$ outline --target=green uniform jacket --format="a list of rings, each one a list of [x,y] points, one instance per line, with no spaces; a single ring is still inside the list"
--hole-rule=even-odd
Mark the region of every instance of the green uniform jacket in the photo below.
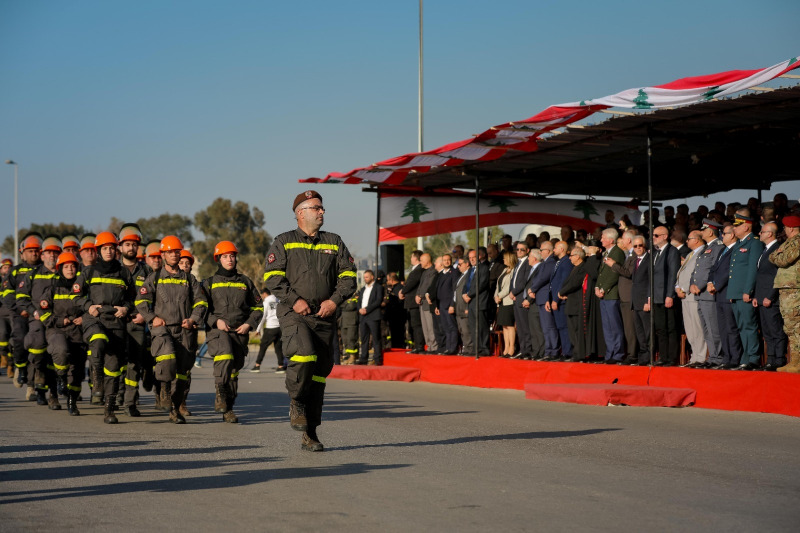
[[[618,286],[619,274],[603,262],[601,262],[596,283],[596,287],[600,288],[604,290],[604,300],[619,300],[619,293]],[[624,264],[626,257],[624,253],[619,247],[615,245],[608,251],[603,254],[603,259],[609,257],[620,265]]]
[[[764,250],[765,245],[751,233],[736,243],[731,250],[731,258],[727,293],[730,300],[741,300],[744,294],[753,295],[755,288],[755,283],[757,272],[758,260]]]

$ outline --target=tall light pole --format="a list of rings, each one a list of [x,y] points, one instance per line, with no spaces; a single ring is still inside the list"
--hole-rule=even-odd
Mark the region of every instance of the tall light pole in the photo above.
[[[418,152],[423,152],[423,0],[419,0],[419,60],[418,83]],[[417,246],[419,250],[423,250],[423,238],[421,235],[418,239]]]
[[[13,165],[14,167],[14,263],[18,264],[19,260],[18,223],[18,164],[12,160],[6,160],[6,164]]]

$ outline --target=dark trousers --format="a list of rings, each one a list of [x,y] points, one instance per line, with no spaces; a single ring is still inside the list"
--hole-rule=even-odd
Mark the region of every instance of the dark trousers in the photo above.
[[[751,363],[760,366],[760,346],[758,334],[757,313],[751,302],[745,302],[741,299],[733,300],[731,304],[742,345],[742,357],[739,362],[743,364]]]
[[[98,323],[91,326],[84,331],[84,338],[91,356],[92,365],[103,378],[103,389],[105,398],[115,397],[118,391],[119,382],[118,378],[123,374],[122,367],[126,364],[127,350],[127,332],[122,329],[106,328]],[[99,387],[97,383],[92,383],[93,388]]]
[[[574,361],[581,361],[586,358],[585,347],[585,342],[581,342],[580,338],[583,334],[582,316],[578,314],[576,315],[567,315],[567,320],[568,332],[572,348],[571,359]]]
[[[519,305],[519,300],[513,303],[513,309],[517,334],[517,338],[519,345],[519,353],[526,355],[531,353],[531,338],[528,320],[528,310]]]
[[[446,343],[446,335],[443,323],[442,322],[442,316],[435,313],[435,309],[432,305],[431,309],[432,321],[435,341],[439,351],[442,352],[446,351],[445,345]]]
[[[189,384],[189,374],[194,362],[197,345],[195,332],[185,329],[178,325],[154,327],[151,331],[151,353],[155,361],[154,378],[164,384],[169,383],[172,403],[176,411],[184,400]],[[210,350],[209,338],[211,332],[207,333],[207,344]]]
[[[786,355],[788,340],[787,336],[783,329],[784,325],[783,319],[780,313],[779,304],[777,300],[772,302],[771,307],[765,307],[761,305],[758,307],[762,333],[767,345],[767,363],[780,367],[786,365]]]
[[[606,348],[605,360],[612,360],[619,361],[623,359],[625,354],[624,349],[624,329],[620,312],[620,305],[619,300],[614,300],[600,299],[600,306],[602,325]],[[673,329],[674,327],[674,313],[673,315]]]
[[[138,325],[131,322],[127,324],[128,337],[127,342],[128,349],[127,354],[127,362],[124,376],[125,390],[124,402],[125,406],[134,406],[139,382],[142,379],[144,366],[147,355],[147,333],[143,325]]]
[[[717,301],[717,315],[720,337],[722,342],[723,364],[738,365],[743,353],[741,341],[732,307],[729,301]]]
[[[409,325],[411,329],[411,334],[413,342],[413,350],[421,352],[425,350],[425,341],[422,326],[421,311],[418,307],[409,309]]]
[[[627,302],[620,300],[620,313],[622,318],[625,341],[625,352],[631,359],[636,358],[638,352],[637,337],[634,322],[634,312],[631,305],[631,302]]]
[[[365,363],[368,361],[369,345],[370,337],[372,338],[373,356],[375,363],[382,363],[383,349],[383,345],[381,337],[381,333],[380,320],[360,320],[361,353],[359,359],[360,362]]]
[[[478,343],[475,348],[478,355],[489,355],[489,335],[488,310],[482,308],[479,314],[477,310],[476,300],[473,298],[468,307],[468,316],[470,329],[474,338],[475,333],[475,329],[476,315],[478,318],[478,329],[477,333]]]
[[[405,332],[406,326],[405,311],[401,309],[399,311],[391,313],[387,313],[386,320],[389,326],[391,339],[391,348],[405,348],[406,333]]]
[[[28,364],[28,353],[24,345],[24,339],[28,331],[28,319],[17,314],[13,315],[11,327],[11,346],[13,351],[14,363],[17,368],[26,368]]]
[[[0,308],[0,355],[8,356],[10,352],[10,344],[12,328],[12,321],[13,315],[10,309],[4,308]]]
[[[531,342],[531,348],[530,355],[533,357],[543,357],[545,354],[545,340],[539,315],[540,311],[539,307],[533,302],[528,309],[528,320]]]
[[[557,356],[559,353],[559,337],[553,313],[546,310],[544,305],[539,305],[538,308],[541,327],[543,333],[545,345],[545,356]]]
[[[652,313],[638,310],[634,312],[634,325],[637,338],[638,352],[638,364],[650,364],[650,343],[651,321]]]
[[[561,348],[561,354],[564,356],[572,356],[573,344],[570,338],[568,324],[567,316],[563,308],[566,304],[566,302],[560,302],[558,309],[552,311],[555,323],[559,336]]]
[[[66,336],[62,328],[47,328],[46,335],[48,346],[48,351],[52,358],[53,365],[58,376],[65,378],[68,389],[77,392],[81,392],[81,384],[85,375],[84,368],[86,357],[86,346]]]
[[[285,366],[281,340],[281,329],[279,328],[266,328],[262,331],[260,344],[256,362],[255,364],[260,366],[265,356],[266,351],[270,345],[274,343],[277,363],[278,366]]]
[[[675,308],[667,308],[663,303],[653,305],[653,310],[655,323],[656,343],[657,349],[659,353],[659,361],[664,363],[677,364],[678,362],[680,350]]]
[[[440,305],[439,310],[439,323],[443,333],[443,341],[440,345],[445,353],[456,354],[458,347],[458,327],[455,316],[448,313],[449,305]]]

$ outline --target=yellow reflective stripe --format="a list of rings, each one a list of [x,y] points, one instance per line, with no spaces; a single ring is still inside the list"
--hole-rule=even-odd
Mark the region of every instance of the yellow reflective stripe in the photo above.
[[[193,305],[193,309],[199,306],[203,306],[208,307],[208,305],[206,301],[199,301]]]
[[[345,353],[358,353],[358,349],[347,349],[346,348]]]
[[[141,287],[143,285],[144,281],[142,280],[136,280],[135,282],[137,287]]]
[[[181,279],[168,278],[164,278],[162,279],[158,279],[158,284],[187,284],[187,280]]]
[[[77,297],[77,295],[73,294],[57,294],[53,296],[54,300],[71,300]]]
[[[176,376],[177,379],[185,381],[188,381],[188,376],[184,374],[177,373]]]
[[[81,387],[79,386],[67,385],[67,388],[72,391],[79,392],[81,391]]]
[[[8,346],[9,344],[9,342],[0,341],[0,346]]]
[[[23,368],[27,366],[29,364],[26,362],[24,363],[15,363],[15,366],[18,368]]]
[[[89,343],[90,343],[96,340],[104,340],[109,343],[109,338],[104,334],[95,334],[89,339]]]
[[[25,298],[30,298],[30,295],[25,294],[21,293],[17,293],[16,295],[16,299]]]
[[[33,354],[41,354],[46,352],[46,348],[39,349],[31,348],[27,350]]]
[[[312,362],[316,362],[317,360],[317,356],[315,355],[295,355],[290,358],[291,361],[303,363]]]
[[[321,383],[326,383],[326,378],[321,376],[313,375],[312,376],[312,381],[318,382]]]
[[[127,370],[127,366],[125,365],[126,366],[122,366],[120,369],[121,372],[126,372]]]
[[[87,356],[91,356],[92,354],[91,350],[87,350]]]
[[[314,245],[307,243],[292,242],[290,243],[284,243],[284,250],[296,249],[321,250],[329,250],[338,251],[339,249],[338,245],[334,244],[318,244]]]
[[[64,366],[53,363],[53,366],[58,370],[66,370],[70,367],[68,365],[64,365]]]
[[[104,367],[104,371],[105,375],[112,377],[118,377],[123,373],[120,371],[111,371]]]
[[[13,289],[8,289],[1,292],[0,295],[0,296],[5,297],[15,292]]]
[[[37,274],[32,277],[33,280],[40,279],[51,279],[56,276],[55,272],[50,274]]]
[[[46,313],[40,317],[40,321],[43,322],[47,320],[51,315],[52,317],[52,313],[48,312]]]
[[[263,278],[264,281],[273,276],[276,275],[284,276],[285,278],[286,272],[284,271],[272,271],[268,272],[265,272]]]
[[[136,387],[138,386],[138,381],[128,380],[130,379],[125,378],[125,383],[127,386]]]
[[[157,356],[155,359],[156,362],[160,362],[165,360],[176,359],[176,358],[175,354],[164,354],[166,355]]]
[[[256,306],[254,307],[250,307],[250,310],[253,311],[259,310],[263,311],[263,306]]]
[[[234,356],[231,354],[224,354],[220,355],[214,356],[214,362],[225,360],[233,360]]]
[[[350,271],[346,271],[341,273],[337,276],[340,278],[349,277],[357,277],[357,276],[356,272]]]
[[[222,282],[218,283],[214,283],[211,285],[211,289],[222,288],[240,288],[245,289],[247,288],[246,284],[238,282]]]
[[[234,379],[238,378],[239,372],[237,371],[231,373],[231,378]]]
[[[145,299],[141,299],[139,300],[135,300],[134,304],[137,305],[138,305],[141,303],[152,303],[152,301],[150,300]]]
[[[92,278],[89,282],[89,284],[109,284],[114,285],[125,286],[126,284],[124,280],[116,278]]]

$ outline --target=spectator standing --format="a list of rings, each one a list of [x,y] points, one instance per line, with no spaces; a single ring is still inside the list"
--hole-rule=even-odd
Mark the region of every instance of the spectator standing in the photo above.
[[[705,366],[707,354],[707,346],[699,313],[698,303],[695,294],[690,291],[691,282],[697,267],[697,261],[704,251],[705,245],[700,231],[694,231],[689,235],[687,242],[690,252],[678,271],[675,290],[677,295],[682,301],[681,309],[686,336],[692,351],[691,360],[685,365],[694,368]]]
[[[779,268],[774,281],[774,287],[779,289],[779,304],[784,324],[784,330],[788,337],[789,348],[792,360],[786,365],[777,370],[781,372],[800,373],[800,216],[791,215],[783,218],[787,240],[769,255],[769,260]]]
[[[421,319],[421,313],[419,304],[416,299],[416,293],[418,289],[423,269],[420,263],[423,252],[419,250],[414,250],[411,255],[410,260],[412,267],[407,277],[404,285],[399,294],[399,299],[404,301],[404,308],[409,314],[409,319],[410,335],[413,340],[413,346],[409,353],[416,354],[424,353],[424,336]]]
[[[530,355],[531,347],[531,340],[527,316],[527,309],[522,305],[525,298],[525,289],[530,268],[527,260],[528,248],[524,242],[520,241],[515,244],[516,264],[511,275],[511,298],[513,302],[513,308],[514,318],[519,344],[519,350],[514,356],[514,358],[522,358]]]
[[[610,259],[619,264],[624,264],[625,254],[616,244],[618,233],[614,228],[608,228],[602,231],[601,243],[604,249],[603,260],[599,268],[595,293],[600,300],[600,307],[603,331],[606,345],[605,360],[608,364],[618,363],[622,361],[625,355],[624,344],[624,329],[620,312],[619,290],[618,288],[619,274],[611,268],[612,263],[605,260]]]
[[[277,316],[277,307],[278,303],[277,299],[266,287],[261,293],[264,309],[263,316],[256,329],[256,333],[260,334],[261,338],[257,358],[254,367],[250,372],[260,372],[261,364],[265,356],[266,351],[271,344],[274,344],[277,363],[276,373],[285,373],[286,369],[286,362],[283,356],[280,325]]]
[[[710,270],[717,261],[719,255],[725,247],[718,237],[720,225],[712,219],[704,219],[701,234],[707,244],[697,259],[695,268],[691,278],[690,292],[695,295],[698,307],[698,312],[708,352],[708,360],[702,366],[706,368],[723,364],[722,353],[722,345],[714,295],[708,292],[707,285]]]
[[[656,343],[659,354],[658,366],[673,366],[678,363],[679,343],[677,320],[674,304],[676,298],[675,283],[680,263],[680,257],[677,250],[668,242],[669,236],[666,226],[661,225],[653,229],[654,256],[654,300],[652,304],[656,334]]]
[[[516,255],[509,252],[504,252],[503,257],[506,268],[498,280],[498,284],[494,296],[494,301],[498,304],[497,321],[498,326],[502,327],[504,343],[504,348],[499,357],[512,358],[515,354],[515,341],[516,335],[514,315],[514,302],[511,296],[511,282],[514,270],[518,263]]]
[[[786,352],[788,340],[783,329],[784,325],[779,306],[779,291],[773,285],[779,268],[769,260],[770,254],[779,247],[777,236],[777,224],[770,222],[763,225],[758,235],[765,248],[757,262],[757,272],[753,305],[758,311],[762,334],[766,342],[767,362],[764,369],[768,371],[774,371],[786,365]]]

